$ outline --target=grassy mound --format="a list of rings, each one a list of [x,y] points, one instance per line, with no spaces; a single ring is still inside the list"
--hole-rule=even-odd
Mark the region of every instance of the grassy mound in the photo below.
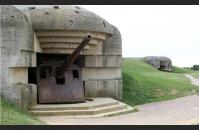
[[[142,60],[136,59],[124,58],[123,61],[123,92],[123,101],[128,104],[131,105],[143,104],[145,103],[159,101],[165,100],[172,99],[183,96],[198,93],[199,91],[199,87],[192,85],[189,79],[187,79],[184,75],[180,73],[162,72],[156,69]],[[182,70],[179,71],[182,72]]]
[[[38,125],[43,124],[43,123],[32,116],[27,112],[25,112],[19,108],[12,104],[7,102],[1,98],[0,103],[1,101],[1,112],[0,117],[1,121],[1,125]]]

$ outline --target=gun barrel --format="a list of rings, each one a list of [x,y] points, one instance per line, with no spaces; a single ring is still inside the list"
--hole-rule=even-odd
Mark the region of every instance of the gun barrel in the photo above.
[[[82,50],[88,43],[91,39],[92,38],[91,35],[88,34],[78,46],[72,53],[71,55],[67,57],[64,63],[62,63],[58,70],[56,72],[56,77],[62,77],[62,76],[67,70],[70,65],[73,64],[76,59],[79,55]]]

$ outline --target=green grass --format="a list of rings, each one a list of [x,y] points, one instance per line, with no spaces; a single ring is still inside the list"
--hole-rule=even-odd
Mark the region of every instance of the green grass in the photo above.
[[[0,112],[1,125],[39,125],[44,124],[44,123],[38,120],[34,117],[29,114],[29,113],[22,110],[16,106],[6,101],[2,98],[1,99],[1,114]]]
[[[180,73],[162,72],[154,68],[150,65],[146,63],[142,60],[136,59],[124,58],[123,61],[123,66],[122,70],[123,78],[123,101],[128,104],[130,105],[145,104],[143,103],[153,102],[172,99],[188,95],[194,94],[199,92],[199,87],[192,85],[189,79],[187,79],[184,75]],[[182,70],[179,71],[182,72]]]
[[[195,71],[190,69],[182,68],[174,66],[172,66],[172,70],[175,74],[176,73],[189,74],[196,78],[199,78],[199,71]]]
[[[174,66],[172,66],[172,72],[177,73],[181,73],[185,74],[186,73],[190,73],[194,72],[194,70],[183,68],[178,67]]]
[[[199,78],[199,71],[196,71],[189,74],[196,78]]]

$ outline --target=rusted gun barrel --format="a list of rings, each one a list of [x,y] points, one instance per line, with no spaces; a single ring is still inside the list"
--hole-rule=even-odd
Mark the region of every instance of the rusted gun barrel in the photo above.
[[[79,55],[82,50],[88,43],[91,39],[91,35],[88,34],[78,46],[72,53],[70,56],[68,56],[64,62],[65,63],[62,63],[60,67],[56,70],[56,75],[55,75],[58,79],[60,76],[60,79],[67,70],[70,65],[73,64],[76,59]]]

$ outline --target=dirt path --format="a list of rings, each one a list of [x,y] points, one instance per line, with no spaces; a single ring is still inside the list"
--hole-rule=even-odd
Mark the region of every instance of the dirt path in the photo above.
[[[188,74],[185,74],[186,77],[190,79],[193,85],[199,86],[199,79],[198,78],[194,78],[194,77]]]
[[[145,125],[149,124],[160,125],[166,125],[171,124],[169,125],[180,124],[186,124],[199,123],[199,95],[191,95],[193,96],[189,96],[176,99],[172,100],[155,103],[151,103],[143,105],[137,106],[139,110],[139,112],[137,112],[126,114],[115,116],[110,117],[94,118],[69,118],[58,116],[60,117],[44,117],[39,119],[43,120],[49,124],[60,125]]]

